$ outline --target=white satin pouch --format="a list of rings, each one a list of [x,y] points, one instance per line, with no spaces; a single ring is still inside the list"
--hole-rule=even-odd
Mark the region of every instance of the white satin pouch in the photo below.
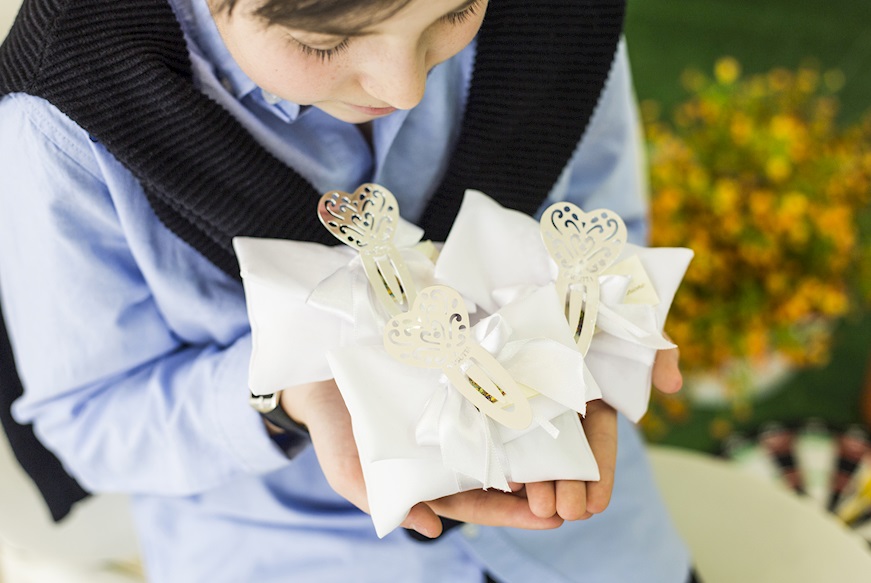
[[[295,385],[332,378],[325,355],[327,350],[343,343],[346,323],[336,315],[308,305],[305,301],[321,280],[328,277],[353,259],[353,251],[338,247],[329,247],[312,243],[271,239],[236,237],[233,242],[242,275],[248,313],[252,331],[252,353],[249,368],[249,388],[256,395],[271,394]]]
[[[599,471],[577,415],[585,411],[586,402],[601,395],[564,325],[554,289],[545,286],[477,323],[471,330],[478,344],[494,356],[528,395],[534,420],[525,430],[512,430],[493,421],[465,399],[439,370],[417,368],[396,360],[380,345],[351,345],[329,351],[329,362],[350,413],[367,488],[370,511],[378,535],[382,537],[397,527],[416,503],[474,489],[493,488],[508,491],[510,481],[525,483],[557,479],[598,480]]]
[[[648,248],[627,244],[616,263],[599,277],[601,296],[595,333],[585,361],[602,391],[603,399],[636,423],[648,409],[653,361],[658,350],[675,347],[661,333],[674,296],[693,255],[692,250],[681,248]],[[438,281],[452,287],[486,310],[494,311],[523,297],[540,287],[551,284],[556,278],[557,270],[542,242],[538,222],[523,213],[504,208],[481,192],[467,190],[458,216],[436,263],[435,276]]]

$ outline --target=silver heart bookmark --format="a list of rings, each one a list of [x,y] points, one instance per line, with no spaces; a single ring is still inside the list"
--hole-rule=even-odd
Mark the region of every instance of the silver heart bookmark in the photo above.
[[[323,225],[340,241],[359,251],[364,270],[377,299],[389,315],[396,315],[408,310],[416,295],[414,283],[409,271],[393,241],[399,221],[398,203],[392,193],[380,185],[368,183],[362,185],[352,194],[339,191],[331,191],[324,194],[319,201],[318,216]]]
[[[401,362],[421,368],[438,368],[458,391],[484,414],[509,428],[524,429],[532,422],[532,410],[526,396],[505,368],[486,350],[472,339],[464,303],[460,294],[448,286],[431,286],[422,290],[407,313],[395,316],[389,320],[384,332],[384,346],[388,353]]]
[[[540,221],[541,236],[548,252],[559,268],[555,289],[565,306],[566,315],[580,353],[586,355],[593,337],[599,304],[599,290],[598,277],[618,259],[627,241],[627,229],[621,217],[606,209],[599,209],[586,213],[572,203],[560,202],[552,205],[545,210]]]

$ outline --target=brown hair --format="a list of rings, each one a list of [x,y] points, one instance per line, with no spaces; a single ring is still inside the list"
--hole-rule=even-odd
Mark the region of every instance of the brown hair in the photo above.
[[[264,19],[267,23],[283,25],[301,29],[333,34],[344,34],[360,30],[389,18],[408,4],[412,0],[259,0],[259,5],[253,10],[253,14]],[[225,11],[230,15],[240,0],[211,0],[214,10]]]

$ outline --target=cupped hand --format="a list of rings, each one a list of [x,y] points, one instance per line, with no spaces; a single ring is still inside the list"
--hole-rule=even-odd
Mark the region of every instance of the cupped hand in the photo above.
[[[617,449],[617,422],[616,411],[602,400],[588,402],[586,415],[582,420],[584,430],[599,468],[600,480],[587,482],[571,480],[561,480],[526,484],[519,492],[526,497],[530,510],[538,517],[558,517],[564,520],[583,520],[605,510],[609,504],[613,488]],[[679,349],[658,350],[652,372],[653,386],[664,393],[674,393],[680,390],[683,382],[679,367]]]
[[[430,537],[438,536],[443,528],[439,516],[482,525],[535,529],[547,529],[559,527],[566,520],[582,520],[605,510],[609,504],[613,488],[617,449],[617,412],[602,400],[588,402],[586,415],[582,420],[584,430],[599,468],[600,479],[596,481],[559,480],[515,485],[516,493],[506,493],[494,490],[472,490],[417,504],[410,511],[402,525]],[[350,416],[334,380],[328,380],[295,387],[282,392],[281,404],[292,418],[308,426],[314,449],[326,478],[335,491],[362,510],[368,512],[368,503],[358,451],[353,437]],[[659,351],[652,372],[654,387],[666,393],[676,393],[682,386],[678,348]]]
[[[299,386],[283,391],[281,395],[281,405],[292,418],[308,427],[314,449],[323,472],[331,487],[340,495],[365,512],[369,512],[366,491],[359,455],[352,431],[350,415],[335,382],[329,380]],[[490,526],[503,526],[528,529],[547,529],[559,527],[564,520],[557,516],[542,517],[534,514],[526,500],[515,495],[494,490],[474,490],[455,494],[431,501],[419,503],[411,509],[402,525],[429,537],[439,536],[442,529],[441,516],[461,521]]]

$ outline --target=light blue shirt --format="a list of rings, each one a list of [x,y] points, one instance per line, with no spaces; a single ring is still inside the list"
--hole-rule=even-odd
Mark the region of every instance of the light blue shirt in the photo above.
[[[20,422],[33,422],[37,433],[88,490],[130,492],[148,575],[157,582],[480,582],[485,569],[504,582],[624,581],[684,583],[689,560],[656,492],[637,431],[621,419],[617,475],[611,507],[601,515],[551,531],[536,532],[467,525],[431,544],[416,543],[400,530],[379,541],[368,517],[330,490],[310,448],[290,462],[268,437],[258,414],[247,406],[247,372],[251,341],[242,287],[165,228],[153,213],[137,180],[101,145],[50,104],[33,96],[14,94],[0,100],[0,295],[26,391],[12,411]],[[404,217],[415,221],[440,180],[458,132],[473,63],[474,45],[432,71],[422,103],[412,111],[398,111],[373,123],[373,151],[354,126],[262,93],[232,61],[216,30],[203,0],[172,0],[187,37],[197,86],[230,111],[267,149],[323,190],[353,190],[362,182],[381,182],[397,195]],[[637,124],[625,50],[622,44],[606,90],[577,152],[546,201],[570,200],[586,208],[609,207],[624,216],[636,241],[644,240],[645,213]]]

